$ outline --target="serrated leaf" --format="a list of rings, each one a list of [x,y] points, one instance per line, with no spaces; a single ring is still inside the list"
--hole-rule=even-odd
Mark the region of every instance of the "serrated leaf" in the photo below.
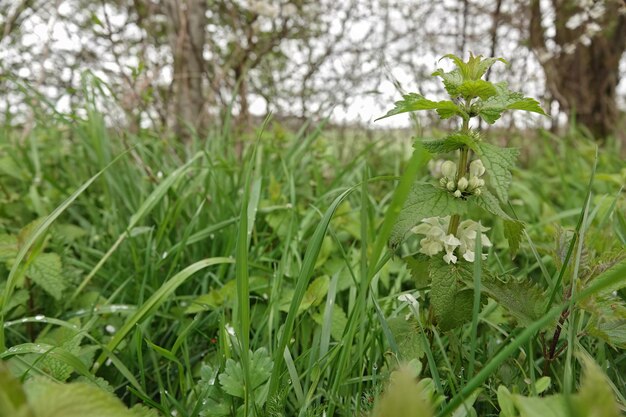
[[[422,146],[432,154],[437,154],[450,152],[458,149],[464,146],[468,146],[471,150],[477,150],[477,145],[475,139],[465,133],[459,132],[455,132],[442,139],[430,139],[418,140]]]
[[[458,68],[454,70],[446,73],[443,69],[439,69],[431,74],[434,76],[441,76],[444,87],[451,97],[455,98],[459,96],[458,88],[462,84],[463,80],[463,76]]]
[[[517,158],[519,154],[519,150],[515,148],[503,148],[483,142],[477,143],[477,152],[486,169],[486,172],[491,180],[491,184],[495,190],[498,197],[503,203],[507,203],[508,199],[508,189],[512,180],[511,170],[515,165]]]
[[[420,359],[425,355],[424,342],[424,338],[421,333],[419,326],[415,319],[405,320],[404,317],[394,317],[387,320],[388,325],[391,332],[398,347],[399,359],[407,362],[413,359]]]
[[[466,100],[470,100],[477,97],[482,98],[480,99],[485,100],[497,94],[495,86],[490,82],[483,80],[477,79],[479,80],[471,80],[465,81],[458,86],[457,90],[459,95],[463,96]]]
[[[494,84],[496,90],[496,94],[485,100],[476,103],[479,116],[489,124],[494,124],[501,116],[504,111],[509,110],[521,110],[538,113],[543,115],[547,115],[540,105],[535,99],[524,97],[522,93],[510,91],[506,82],[502,82]]]
[[[528,325],[542,317],[545,309],[545,292],[539,287],[528,280],[519,280],[513,277],[509,276],[501,278],[484,271],[481,286],[482,292],[492,298],[505,308],[517,321],[520,326]],[[465,279],[468,286],[473,287],[473,279]]]
[[[402,96],[404,100],[398,101],[395,103],[395,107],[384,115],[376,120],[380,120],[392,116],[403,113],[424,110],[436,110],[441,119],[446,119],[456,115],[460,115],[464,117],[469,117],[466,113],[457,106],[454,102],[447,100],[437,102],[426,99],[422,95],[415,93],[410,93]]]
[[[273,366],[273,362],[265,348],[261,348],[252,353],[250,351],[250,385],[249,390],[252,391],[258,388],[269,379]],[[240,398],[244,398],[244,374],[241,364],[229,358],[226,363],[224,372],[219,377],[219,381],[222,388],[226,393]]]
[[[616,348],[626,349],[626,303],[619,297],[608,294],[594,297],[580,304],[583,309],[592,315],[589,320],[585,331],[592,336],[596,337],[603,340],[610,345]]]
[[[464,214],[467,210],[467,202],[461,199],[455,197],[447,191],[429,184],[421,183],[416,183],[412,188],[398,217],[390,236],[389,242],[390,248],[397,248],[403,241],[407,232],[423,218],[438,216],[444,216],[456,214]]]
[[[483,59],[482,55],[474,56],[471,52],[467,62],[464,61],[456,55],[450,54],[445,55],[442,59],[447,58],[454,62],[464,80],[479,80],[495,62],[500,62],[507,64],[506,59],[491,57]]]
[[[503,224],[504,224],[504,234],[509,244],[509,248],[512,256],[516,254],[520,246],[523,233],[525,227],[523,223],[519,221],[513,220],[505,220]]]
[[[62,266],[60,257],[54,253],[43,253],[36,257],[29,266],[26,272],[26,276],[39,286],[46,292],[59,301],[67,285],[62,274]]]
[[[439,327],[444,331],[450,330],[460,326],[471,320],[473,304],[473,290],[468,290],[464,282],[472,278],[472,273],[460,265],[448,265],[439,260],[432,259],[429,269],[431,281],[430,301]]]
[[[410,272],[415,284],[415,288],[424,288],[430,284],[430,275],[428,269],[430,258],[426,256],[421,254],[417,254],[417,255],[405,257],[403,260],[406,264],[407,268]]]

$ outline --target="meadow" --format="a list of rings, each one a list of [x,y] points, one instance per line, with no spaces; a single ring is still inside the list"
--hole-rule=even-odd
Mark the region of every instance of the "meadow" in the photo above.
[[[387,245],[393,223],[414,179],[429,178],[429,153],[412,147],[414,134],[437,135],[437,131],[354,131],[342,136],[322,122],[291,130],[270,117],[246,136],[243,155],[236,155],[234,143],[243,136],[229,119],[206,135],[183,143],[165,132],[143,130],[135,135],[108,125],[95,104],[82,116],[38,112],[32,128],[5,123],[0,132],[0,286],[3,330],[0,342],[0,416],[325,416],[619,416],[626,405],[626,264],[625,144],[612,138],[600,146],[573,125],[556,134],[539,129],[490,129],[485,140],[522,150],[513,170],[507,212],[526,225],[513,257],[503,221],[474,211],[473,217],[489,227],[485,259],[470,265],[471,278],[488,282],[483,268],[507,276],[493,288],[474,292],[469,316],[456,319],[457,299],[450,300],[451,316],[462,324],[447,326],[436,316],[422,264],[405,259],[415,252],[409,243],[393,250]]]

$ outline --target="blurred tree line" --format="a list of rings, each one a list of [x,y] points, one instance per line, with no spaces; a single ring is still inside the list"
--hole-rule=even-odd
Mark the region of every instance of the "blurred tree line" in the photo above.
[[[301,119],[325,117],[333,107],[345,110],[356,103],[379,104],[381,111],[394,99],[387,92],[430,88],[427,81],[437,58],[446,53],[504,56],[512,61],[513,75],[508,77],[512,87],[533,84],[557,122],[560,114],[574,117],[598,139],[614,133],[619,119],[617,87],[625,68],[619,69],[626,46],[626,6],[624,0],[443,0],[438,2],[406,0],[35,0],[0,0],[0,99],[5,118],[19,119],[25,112],[24,97],[79,111],[85,97],[85,70],[106,81],[106,88],[99,86],[113,101],[108,115],[134,133],[143,126],[171,130],[183,138],[220,123],[228,114],[240,130],[250,129],[252,108]]]

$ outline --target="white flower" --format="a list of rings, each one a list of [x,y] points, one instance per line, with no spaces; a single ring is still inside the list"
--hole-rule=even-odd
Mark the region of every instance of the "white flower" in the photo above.
[[[469,184],[467,178],[465,177],[461,177],[463,178],[460,178],[457,184],[457,186],[458,190],[463,191],[465,191],[467,188]]]
[[[460,190],[456,190],[453,194],[456,198],[460,198],[462,196],[462,192]]]
[[[466,220],[460,223],[457,233],[457,235],[460,241],[459,250],[465,260],[469,262],[473,262],[475,258],[475,253],[474,253],[476,242],[476,238],[480,232],[481,244],[482,247],[491,247],[492,244],[484,232],[485,232],[491,229],[483,226],[479,223],[471,220]],[[483,255],[483,260],[487,256]]]
[[[445,161],[441,166],[441,172],[446,178],[451,179],[451,180],[455,178],[457,170],[457,167],[455,163],[451,161]]]
[[[470,177],[481,177],[485,172],[485,168],[481,160],[477,159],[471,162],[469,167]]]
[[[444,257],[444,261],[449,264],[451,262],[456,264],[457,258],[453,252],[461,244],[460,240],[456,238],[453,234],[450,234],[445,237],[443,241],[446,253]]]
[[[466,220],[460,223],[456,236],[447,232],[450,221],[450,216],[441,218],[439,217],[434,217],[422,219],[422,223],[410,229],[413,233],[426,236],[420,242],[420,248],[419,252],[428,256],[433,256],[445,251],[443,259],[447,264],[458,262],[458,256],[462,256],[467,262],[473,262],[475,258],[474,248],[475,249],[476,238],[480,235],[482,247],[490,247],[493,245],[483,232],[490,230],[479,223],[471,220]],[[485,259],[486,255],[481,255]]]
[[[427,238],[425,238],[420,241],[420,252],[428,256],[433,256],[440,252],[444,248],[440,241]]]

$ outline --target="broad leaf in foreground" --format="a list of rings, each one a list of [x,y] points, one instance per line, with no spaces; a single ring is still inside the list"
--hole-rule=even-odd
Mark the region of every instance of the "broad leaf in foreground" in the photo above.
[[[431,303],[439,327],[444,331],[450,330],[460,326],[472,319],[473,297],[474,292],[465,285],[465,281],[472,278],[472,273],[460,265],[449,265],[439,261],[432,260],[430,264],[431,288],[430,295]]]

